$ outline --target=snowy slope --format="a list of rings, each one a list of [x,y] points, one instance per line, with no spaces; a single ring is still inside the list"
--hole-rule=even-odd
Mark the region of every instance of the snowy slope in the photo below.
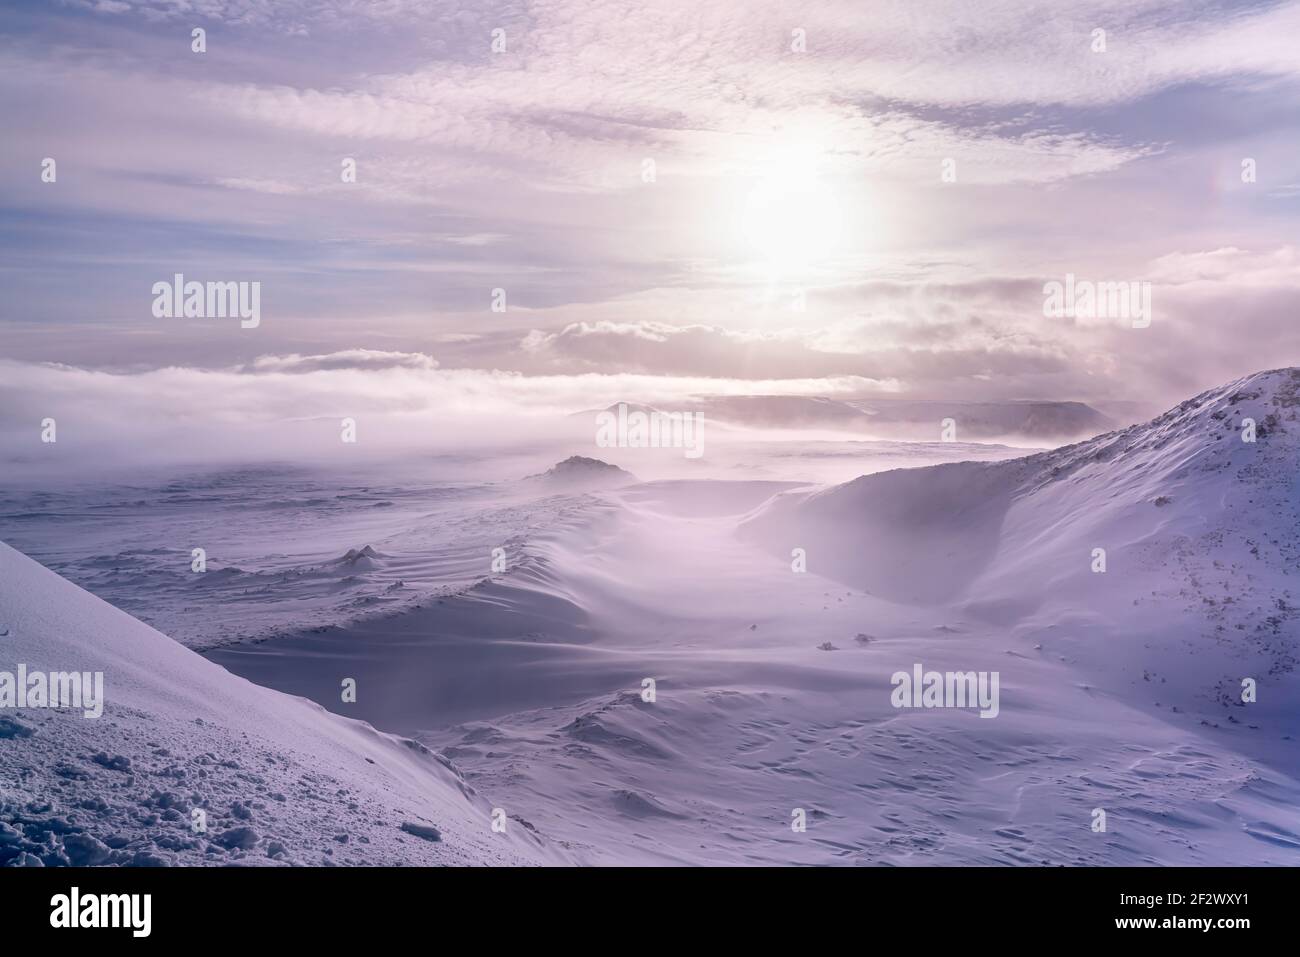
[[[97,799],[110,806],[105,832],[185,834],[184,820],[148,826],[132,819],[172,763],[191,775],[174,793],[227,807],[250,767],[294,807],[262,798],[253,825],[309,862],[359,853],[360,836],[331,847],[335,825],[369,837],[368,859],[420,861],[414,854],[606,863],[1115,864],[1295,864],[1300,858],[1295,605],[1297,372],[1264,373],[1201,396],[1145,425],[1027,459],[896,470],[821,489],[786,482],[697,480],[642,483],[587,495],[552,496],[489,527],[510,556],[507,571],[391,615],[213,651],[230,670],[383,727],[415,734],[454,763],[457,773],[372,731],[199,666],[162,636],[97,603],[79,642],[55,642],[79,629],[46,623],[46,643],[90,657],[85,631],[106,635],[127,661],[115,685],[129,697],[109,705],[114,741],[81,718],[31,719],[32,738],[1,740],[7,821],[34,795],[55,794],[57,808],[20,813],[93,822]],[[919,663],[932,670],[1000,672],[1002,700],[995,720],[966,709],[896,709],[891,702],[891,674]],[[30,622],[85,607],[88,597],[7,552],[6,564],[37,578],[25,611],[16,613],[23,587],[0,587],[0,631],[40,636]],[[153,766],[126,802],[112,786],[123,777],[93,761],[99,750]],[[302,799],[299,779],[328,771],[345,793],[339,801]],[[429,846],[393,829],[404,819],[439,825],[445,842]],[[372,745],[384,774],[358,780],[348,764]],[[238,746],[240,770],[175,757],[209,750],[223,760]],[[486,829],[488,805],[509,813],[509,840]],[[399,538],[377,543],[384,563],[408,560]],[[338,679],[358,677],[358,703],[339,702]],[[15,776],[27,753],[41,754],[30,785]],[[1263,426],[1256,444],[1239,440],[1245,416]],[[1258,679],[1259,701],[1240,701],[1241,678]],[[460,798],[458,773],[487,800]],[[1094,548],[1106,549],[1107,571],[1092,572]],[[791,831],[794,810],[807,811],[808,831]],[[806,550],[806,572],[792,567],[791,549]],[[1106,832],[1092,830],[1096,809],[1110,816]],[[138,739],[154,740],[173,754],[157,757]],[[654,701],[642,697],[647,677],[658,683]],[[286,769],[257,755],[289,755]],[[59,764],[92,778],[61,777]]]
[[[1191,649],[1159,655],[1128,631],[1077,633],[1066,614],[1043,618],[1011,628],[973,617],[961,602],[905,604],[837,584],[818,573],[820,551],[808,549],[808,573],[793,573],[788,551],[768,557],[735,538],[736,521],[779,489],[757,483],[671,482],[620,490],[598,523],[559,535],[547,554],[549,577],[585,615],[581,644],[559,632],[537,644],[477,633],[492,650],[494,682],[535,680],[535,697],[514,713],[503,698],[483,700],[477,718],[424,735],[478,786],[520,811],[548,835],[600,862],[936,864],[1294,864],[1300,860],[1300,786],[1296,779],[1293,686],[1261,674],[1261,703],[1231,706],[1215,697],[1197,669],[1238,675],[1240,666]],[[1002,709],[993,721],[963,709],[897,710],[891,704],[890,675],[919,663],[936,670],[1000,672]],[[1146,677],[1126,659],[1130,650],[1160,658],[1160,673]],[[808,813],[808,831],[792,832],[791,813],[800,807]],[[1097,808],[1109,815],[1105,833],[1091,829]],[[647,676],[658,683],[653,703],[640,694]],[[511,617],[528,618],[521,589]],[[858,529],[845,514],[841,532],[851,539]],[[423,634],[439,634],[437,619],[423,622]],[[610,691],[590,695],[601,680]]]
[[[1300,732],[1295,666],[1300,651],[1300,369],[1256,373],[1193,398],[1151,421],[1065,448],[1006,462],[955,464],[874,474],[825,490],[799,490],[777,497],[743,524],[741,535],[781,554],[796,544],[808,549],[810,568],[894,603],[947,607],[968,627],[990,628],[1038,644],[1115,689],[1185,712],[1193,709],[1208,723],[1269,720],[1278,735]],[[1245,676],[1269,687],[1245,718],[1239,691]],[[1255,422],[1255,442],[1242,441],[1247,418]],[[1105,550],[1105,572],[1095,571],[1098,549]]]
[[[1172,695],[1197,692],[1186,665],[1209,657],[1178,655],[1151,681],[1112,655],[1137,643],[1121,632],[1100,637],[1089,661],[1068,654],[1067,640],[974,618],[961,604],[891,602],[822,577],[820,551],[809,549],[807,574],[793,573],[788,552],[769,555],[735,536],[737,522],[788,487],[777,482],[654,482],[602,494],[585,517],[575,514],[530,543],[530,561],[470,592],[391,618],[214,653],[230,669],[337,707],[303,675],[302,661],[343,661],[385,692],[358,705],[364,716],[382,726],[424,730],[420,738],[446,755],[481,792],[586,862],[722,864],[1286,864],[1300,853],[1300,788],[1284,720],[1261,710],[1231,726],[1222,703],[1206,696],[1198,713],[1171,710]],[[962,709],[895,710],[889,676],[918,662],[939,670],[995,670],[1001,673],[1001,711],[994,721]],[[800,807],[808,813],[808,831],[791,831],[791,813]],[[1106,833],[1092,831],[1092,813],[1100,807],[1110,816]],[[655,701],[642,698],[647,677],[658,684]],[[1090,661],[1106,667],[1099,679],[1088,674]],[[1265,681],[1260,688],[1271,701],[1279,687]]]
[[[489,807],[446,765],[418,744],[379,733],[367,724],[331,715],[316,704],[259,687],[237,677],[0,544],[0,670],[103,671],[106,705],[100,718],[85,718],[80,711],[29,709],[0,712],[0,861],[29,864],[92,863],[157,864],[234,863],[524,863],[558,859],[524,827],[493,834]],[[207,811],[207,831],[196,834],[190,825],[193,807]]]

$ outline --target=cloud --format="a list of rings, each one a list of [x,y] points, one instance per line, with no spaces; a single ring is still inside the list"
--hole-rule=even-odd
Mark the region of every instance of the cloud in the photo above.
[[[292,354],[284,356],[266,355],[260,356],[247,366],[239,367],[241,372],[267,373],[272,372],[301,374],[329,370],[368,370],[401,369],[432,370],[438,368],[438,362],[431,356],[420,353],[409,353],[360,349],[350,349],[322,355],[307,355]]]
[[[571,438],[570,413],[633,397],[648,402],[668,402],[694,394],[746,394],[750,389],[791,394],[838,394],[868,389],[871,384],[850,376],[818,379],[740,380],[717,377],[663,377],[628,374],[537,375],[466,369],[443,369],[429,356],[354,350],[330,356],[264,356],[248,366],[218,370],[176,366],[124,373],[111,373],[61,364],[0,360],[0,460],[11,479],[25,469],[52,468],[65,475],[94,462],[95,467],[266,460],[345,465],[359,458],[425,455],[531,444],[549,438]],[[355,448],[342,446],[339,433],[344,417],[357,422],[359,439]],[[58,442],[41,442],[41,423],[49,417],[56,421]]]
[[[807,314],[792,313],[787,306],[765,326],[649,321],[585,320],[528,332],[519,345],[543,370],[573,374],[592,369],[617,369],[664,376],[694,375],[702,371],[767,379],[851,376],[867,382],[897,381],[902,392],[919,397],[976,397],[1104,400],[1121,396],[1158,403],[1175,401],[1233,377],[1286,361],[1300,361],[1300,329],[1294,321],[1296,295],[1300,292],[1300,257],[1292,246],[1251,253],[1237,248],[1169,254],[1127,273],[1081,272],[1092,281],[1152,281],[1154,321],[1146,330],[1116,319],[1080,320],[1044,317],[1044,277],[990,277],[964,282],[865,282],[809,292]],[[1258,349],[1261,342],[1271,343],[1267,356]]]
[[[23,10],[22,30],[0,44],[0,83],[9,104],[0,191],[14,228],[0,234],[9,307],[2,324],[6,354],[133,370],[169,364],[316,382],[316,375],[484,375],[464,382],[489,407],[509,384],[488,370],[510,370],[537,384],[594,375],[737,381],[898,381],[911,392],[1074,397],[1182,389],[1188,379],[1252,371],[1264,340],[1286,356],[1293,343],[1280,293],[1294,289],[1299,65],[1291,48],[1300,4],[1086,0],[1066,8],[1041,0],[881,2],[865,17],[855,0],[833,0],[799,9],[779,1],[503,0],[469,6],[451,0],[154,2],[117,12]],[[843,238],[809,264],[766,263],[744,213],[758,183],[777,182],[790,154],[807,154],[842,223]],[[206,325],[159,325],[148,312],[149,284],[173,273],[263,281],[265,322],[256,337],[234,338]],[[1141,341],[1114,328],[1042,319],[1041,282],[1066,274],[1154,281],[1163,320]],[[188,53],[189,23],[214,23],[205,56]],[[1212,358],[1195,351],[1222,334],[1226,309],[1238,337]],[[821,228],[790,237],[780,220],[766,228],[792,247],[812,245]],[[40,183],[32,158],[58,157],[58,184]],[[1241,185],[1239,162],[1258,156],[1259,183]],[[509,291],[507,314],[487,310],[494,288]],[[357,182],[340,181],[343,158],[357,160]],[[493,53],[490,31],[506,30],[507,50]],[[808,299],[805,314],[788,308],[796,292]],[[642,181],[643,160],[655,161],[654,181]]]
[[[237,190],[244,190],[275,195],[298,195],[308,191],[305,184],[263,179],[247,178],[223,177],[216,180],[216,184],[225,188]]]
[[[1060,346],[1038,332],[1022,329],[991,334],[987,323],[972,323],[968,315],[951,322],[932,315],[932,322],[922,329],[913,323],[887,319],[854,322],[830,327],[791,327],[778,330],[734,330],[702,325],[674,326],[663,323],[576,323],[550,335],[534,331],[524,340],[523,348],[548,360],[554,370],[570,372],[614,366],[632,372],[670,376],[691,376],[722,369],[757,379],[854,377],[865,384],[900,383],[909,390],[932,390],[940,383],[976,375],[995,373],[1008,377],[1059,370],[1069,365]]]
[[[1225,247],[1203,251],[1170,253],[1156,259],[1146,274],[1148,279],[1170,284],[1183,284],[1199,282],[1228,283],[1235,287],[1274,286],[1300,288],[1300,247],[1286,245],[1270,251],[1257,252],[1233,247]]]

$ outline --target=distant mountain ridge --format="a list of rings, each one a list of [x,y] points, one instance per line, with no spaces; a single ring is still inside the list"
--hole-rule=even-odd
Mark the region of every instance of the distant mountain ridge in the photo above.
[[[642,403],[624,402],[629,411],[700,412],[709,419],[733,426],[780,429],[823,429],[856,433],[875,437],[920,441],[938,441],[945,419],[953,419],[958,441],[1015,437],[1037,441],[1063,441],[1093,436],[1116,426],[1114,420],[1083,402],[1027,400],[997,401],[963,401],[891,398],[845,399],[816,396],[784,395],[748,395],[740,396],[697,396],[662,410]],[[603,411],[617,411],[620,402],[601,410],[586,410],[573,416],[594,416]]]

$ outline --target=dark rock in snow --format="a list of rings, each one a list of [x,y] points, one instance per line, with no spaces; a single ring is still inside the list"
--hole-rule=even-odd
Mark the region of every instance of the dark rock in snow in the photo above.
[[[0,739],[26,738],[32,736],[33,730],[15,718],[4,716],[0,718]]]
[[[96,866],[106,861],[111,853],[110,848],[106,845],[90,835],[78,833],[65,836],[63,840],[63,849],[70,863],[74,866]]]
[[[165,856],[142,850],[135,853],[135,854],[125,866],[138,867],[166,867],[171,866],[171,861]]]
[[[91,759],[96,763],[110,770],[125,772],[131,771],[131,760],[123,755],[116,755],[110,756],[105,752],[99,752]]]
[[[257,831],[250,827],[237,827],[222,832],[215,837],[215,842],[225,848],[230,849],[249,849],[255,846],[260,837]]]
[[[437,842],[441,841],[441,834],[438,828],[432,826],[419,824],[410,822],[403,822],[400,827],[402,831],[432,842]]]

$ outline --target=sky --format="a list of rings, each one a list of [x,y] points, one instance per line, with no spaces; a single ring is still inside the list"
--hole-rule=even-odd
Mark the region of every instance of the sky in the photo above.
[[[620,0],[49,0],[6,4],[0,35],[4,136],[0,148],[0,420],[89,405],[129,415],[252,415],[262,408],[332,416],[331,395],[396,410],[424,407],[582,409],[597,401],[705,392],[880,393],[931,398],[1125,400],[1161,407],[1240,375],[1300,361],[1300,3],[1123,0],[934,2]],[[186,280],[261,283],[261,323],[154,316],[153,283]],[[1151,322],[1044,314],[1044,284],[1070,276],[1093,282],[1151,283]]]

